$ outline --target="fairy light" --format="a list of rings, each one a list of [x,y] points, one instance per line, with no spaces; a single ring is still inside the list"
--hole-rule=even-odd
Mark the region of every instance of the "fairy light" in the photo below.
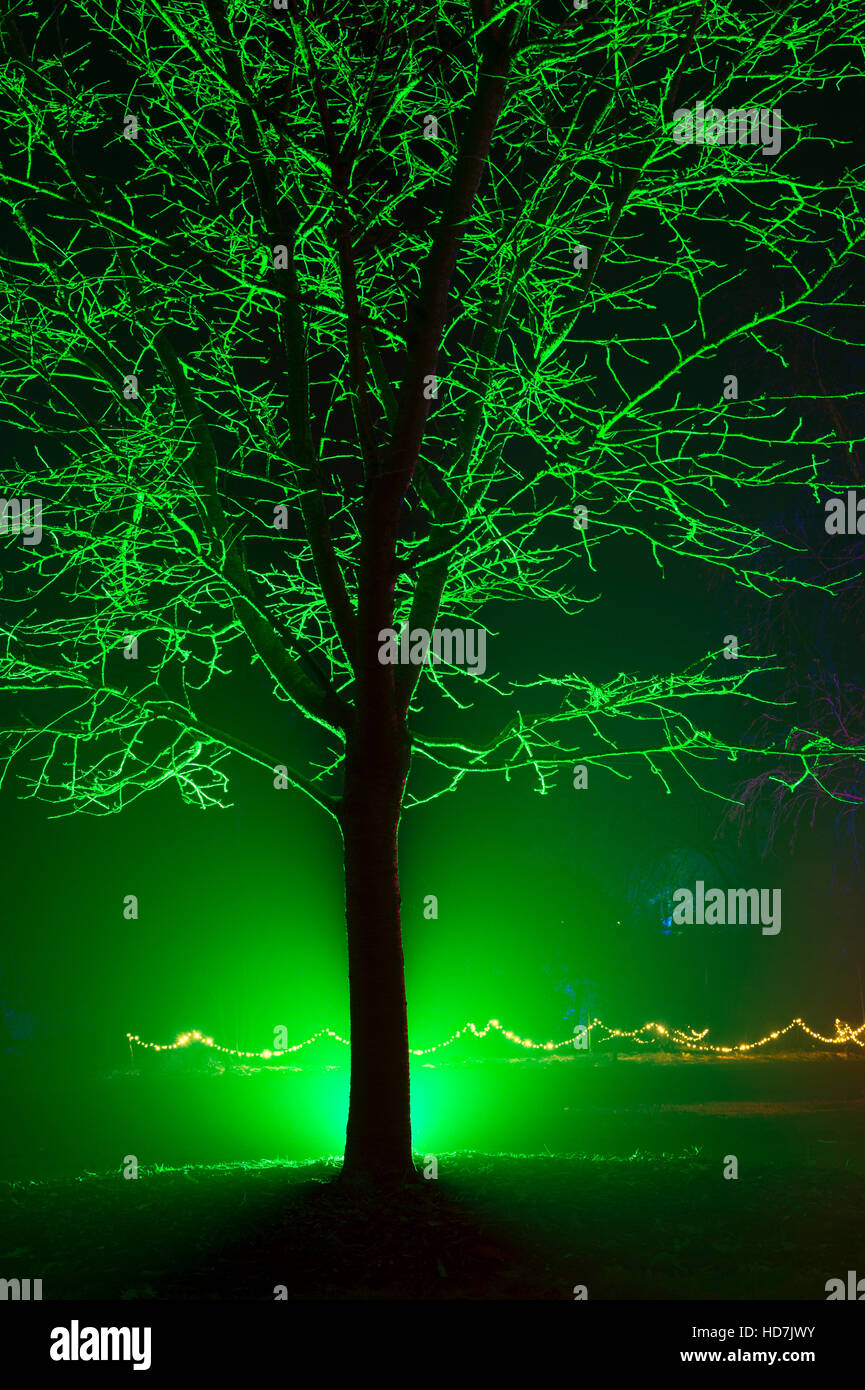
[[[650,1022],[633,1031],[613,1029],[596,1019],[586,1026],[591,1029],[601,1029],[607,1038],[626,1039],[645,1046],[652,1037],[666,1039],[688,1052],[697,1051],[726,1055],[750,1052],[782,1037],[797,1027],[812,1039],[834,1046],[864,1046],[865,1022],[855,1029],[849,1024],[836,1018],[834,1036],[822,1035],[797,1017],[783,1028],[771,1032],[752,1042],[742,1042],[729,1046],[705,1042],[709,1029],[702,1030],[669,1028],[659,1023]],[[129,1042],[141,1048],[160,1052],[180,1049],[196,1042],[224,1055],[268,1060],[293,1054],[326,1036],[349,1048],[350,1041],[328,1028],[323,1028],[308,1038],[283,1049],[271,1048],[255,1051],[223,1047],[197,1030],[180,1034],[174,1043],[143,1042],[138,1035],[126,1033]],[[468,1022],[449,1037],[430,1047],[409,1049],[412,1056],[427,1056],[451,1045],[468,1033],[480,1040],[494,1030],[514,1044],[527,1050],[553,1052],[575,1046],[573,1037],[557,1042],[538,1043],[505,1028],[498,1019],[491,1019],[481,1030],[472,1022]]]
[[[293,1053],[315,1042],[321,1037],[328,1036],[345,1045],[350,1046],[348,1041],[328,1028],[324,1028],[305,1040],[283,1049],[265,1049],[261,1051],[254,1051],[229,1048],[216,1043],[213,1038],[203,1035],[198,1031],[179,1034],[175,1042],[162,1044],[144,1041],[137,1035],[126,1033],[128,1041],[141,1048],[157,1051],[177,1050],[197,1041],[221,1054],[247,1058],[269,1059]]]

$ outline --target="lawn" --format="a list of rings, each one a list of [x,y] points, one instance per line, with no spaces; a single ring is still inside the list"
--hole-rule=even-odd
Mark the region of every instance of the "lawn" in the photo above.
[[[825,1299],[825,1281],[865,1265],[860,1235],[865,1226],[865,1060],[822,1055],[704,1061],[645,1055],[638,1058],[461,1062],[416,1072],[422,1135],[417,1158],[435,1155],[439,1176],[391,1197],[362,1199],[332,1184],[340,1162],[285,1151],[311,1143],[315,1125],[293,1130],[286,1116],[323,1109],[329,1121],[345,1074],[335,1069],[220,1074],[193,1061],[177,1067],[47,1086],[42,1105],[27,1104],[23,1071],[11,1083],[2,1200],[3,1270],[43,1280],[43,1298],[273,1300],[278,1285],[292,1298],[573,1299],[575,1285],[586,1285],[590,1299]],[[139,1160],[139,1178],[125,1181],[119,1167],[129,1153]],[[722,1176],[729,1154],[738,1158],[738,1179]]]

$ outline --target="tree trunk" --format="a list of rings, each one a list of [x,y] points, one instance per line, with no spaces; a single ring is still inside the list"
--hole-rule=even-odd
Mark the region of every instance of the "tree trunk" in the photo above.
[[[344,796],[341,818],[344,843],[351,1030],[351,1081],[343,1180],[380,1184],[418,1180],[418,1174],[412,1163],[408,1034],[397,859],[397,837],[402,797],[409,761],[407,735],[386,718],[353,731],[347,746]]]

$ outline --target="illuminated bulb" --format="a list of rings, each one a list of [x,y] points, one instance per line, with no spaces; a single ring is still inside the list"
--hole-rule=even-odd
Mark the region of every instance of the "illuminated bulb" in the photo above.
[[[861,1048],[865,1046],[859,1035],[865,1032],[865,1021],[854,1030],[852,1026],[836,1019],[834,1037],[827,1037],[811,1029],[798,1017],[782,1029],[776,1030],[755,1042],[738,1044],[733,1047],[702,1043],[709,1031],[673,1029],[669,1031],[662,1025],[651,1022],[632,1032],[610,1028],[594,1018],[589,1027],[602,1029],[609,1038],[629,1038],[645,1046],[645,1040],[638,1035],[654,1030],[659,1036],[669,1037],[680,1046],[721,1054],[750,1051],[782,1036],[798,1025],[808,1036],[826,1043],[839,1045],[853,1043]],[[143,1043],[138,1035],[126,1032],[127,1039],[141,1047],[157,1051],[178,1049],[196,1038],[226,1055],[267,1058],[297,1051],[327,1034],[348,1048],[351,1042],[328,1028],[323,1028],[306,1040],[282,1050],[268,1050],[259,1053],[222,1047],[209,1037],[205,1038],[197,1031],[179,1035],[174,1044]],[[480,1031],[472,1021],[443,1042],[424,1049],[410,1049],[412,1056],[427,1055],[455,1041],[468,1032],[479,1038],[485,1037],[492,1027],[499,1029],[507,1039],[522,1047],[534,1050],[554,1050],[570,1046],[571,1039],[543,1044],[533,1042],[503,1028],[499,1020],[493,1019]]]

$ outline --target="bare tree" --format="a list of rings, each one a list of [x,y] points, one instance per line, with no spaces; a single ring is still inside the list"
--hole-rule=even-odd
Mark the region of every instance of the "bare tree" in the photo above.
[[[814,487],[816,438],[802,429],[795,399],[761,389],[760,364],[774,353],[778,326],[811,332],[836,269],[861,258],[862,220],[846,150],[830,149],[819,181],[807,156],[821,136],[793,117],[846,73],[864,22],[856,0],[838,0],[831,21],[805,3],[755,3],[745,18],[719,0],[643,4],[427,3],[208,0],[200,13],[174,0],[68,0],[44,19],[13,3],[4,18],[2,199],[12,228],[3,252],[4,417],[20,442],[2,474],[8,500],[0,675],[4,771],[14,762],[27,790],[73,813],[107,814],[166,781],[202,808],[226,798],[226,760],[239,755],[302,792],[337,822],[344,844],[352,1051],[345,1177],[381,1181],[412,1178],[408,1046],[396,840],[402,810],[473,775],[529,773],[539,788],[677,764],[693,776],[748,751],[819,773],[852,749],[789,727],[765,745],[741,746],[690,717],[702,696],[757,700],[751,679],[773,660],[727,650],[720,631],[684,670],[596,679],[565,666],[510,682],[481,617],[487,603],[532,600],[575,616],[592,600],[595,549],[611,536],[726,572],[762,596],[786,585],[835,591],[833,576],[794,573],[763,515],[771,498]],[[305,717],[308,731],[291,750],[260,746],[255,727],[215,727],[205,697],[246,660],[267,670],[274,700]],[[476,699],[489,737],[454,736],[449,713]],[[845,342],[844,294],[819,331]],[[405,791],[412,760],[427,765],[422,792]],[[39,498],[43,538],[22,532]]]

